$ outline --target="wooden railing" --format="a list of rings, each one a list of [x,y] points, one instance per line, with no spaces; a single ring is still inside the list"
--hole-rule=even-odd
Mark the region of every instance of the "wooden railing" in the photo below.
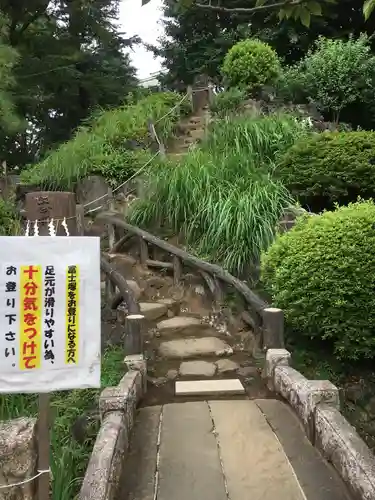
[[[102,212],[96,215],[96,219],[108,225],[110,234],[115,234],[114,227],[120,228],[126,231],[125,235],[117,241],[113,241],[109,253],[117,253],[129,239],[138,238],[140,260],[141,266],[165,269],[170,269],[173,273],[174,284],[177,285],[181,282],[184,266],[192,267],[202,276],[213,296],[216,305],[220,306],[224,298],[223,283],[232,286],[243,298],[246,304],[246,310],[242,316],[245,321],[252,327],[255,332],[261,336],[263,348],[284,348],[284,318],[282,309],[272,307],[256,294],[243,282],[219,266],[202,260],[133,225],[127,223],[121,215],[114,212]],[[161,261],[150,259],[149,252],[149,244],[153,245],[164,251],[172,257],[171,261]],[[128,300],[128,290],[125,279],[120,289],[118,277],[116,285],[119,289],[119,293],[113,297],[112,307],[116,307],[123,299]],[[135,346],[136,342],[132,340],[128,343]],[[112,278],[117,275],[112,272]],[[135,316],[140,312],[134,312]],[[129,310],[130,315],[134,313]]]

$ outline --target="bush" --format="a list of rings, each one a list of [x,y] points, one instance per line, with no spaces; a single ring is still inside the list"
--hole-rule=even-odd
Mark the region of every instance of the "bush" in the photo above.
[[[375,191],[375,132],[340,132],[316,134],[299,141],[282,156],[276,170],[277,175],[302,205],[316,212],[326,208],[331,209],[335,203],[344,204],[355,201],[359,195],[364,198],[372,197]]]
[[[272,295],[275,306],[284,309],[287,324],[291,329],[291,338],[297,340],[303,338],[324,340],[327,345],[332,346],[335,354],[340,358],[353,360],[375,357],[375,272],[375,204],[371,201],[361,201],[318,216],[307,216],[300,220],[292,230],[278,237],[262,260],[262,280],[267,291]]]
[[[14,205],[9,201],[5,201],[0,196],[0,236],[6,236],[19,235],[21,227],[20,219],[17,213]]]
[[[210,107],[212,114],[222,117],[229,114],[234,111],[237,111],[241,109],[242,105],[246,98],[246,93],[243,89],[233,88],[222,92],[214,96],[213,102]]]
[[[40,185],[47,190],[72,189],[78,180],[93,174],[103,175],[112,185],[124,181],[141,167],[152,156],[147,149],[150,143],[150,138],[148,130],[148,120],[156,121],[161,120],[156,126],[159,137],[166,139],[173,133],[174,127],[181,114],[186,112],[188,108],[187,100],[181,106],[177,106],[171,113],[166,115],[181,99],[180,94],[169,92],[152,94],[131,105],[127,105],[120,108],[95,114],[87,126],[81,127],[73,138],[48,155],[44,160],[23,172],[21,176],[22,183]]]
[[[276,52],[267,44],[255,39],[248,39],[239,42],[232,47],[228,52],[225,57],[222,69],[223,74],[227,82],[230,87],[240,87],[252,92],[257,90],[263,85],[271,83],[275,80],[280,70],[280,63]]]
[[[315,50],[310,50],[303,60],[293,67],[284,70],[284,74],[279,81],[279,91],[282,97],[287,97],[291,100],[312,100],[321,112],[328,114],[334,122],[338,122],[342,110],[353,103],[374,102],[374,84],[375,58],[372,54],[367,37],[363,35],[356,40],[352,38],[346,41],[342,40],[319,38],[316,44]]]

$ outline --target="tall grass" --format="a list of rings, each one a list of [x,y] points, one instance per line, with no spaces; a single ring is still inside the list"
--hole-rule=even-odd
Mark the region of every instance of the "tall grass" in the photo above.
[[[170,227],[174,232],[183,232],[187,244],[203,257],[219,263],[232,272],[241,273],[251,264],[258,261],[261,253],[273,240],[278,222],[284,209],[294,202],[289,193],[279,181],[272,178],[272,168],[276,155],[292,144],[295,139],[303,133],[303,127],[292,117],[279,115],[254,119],[243,117],[221,120],[214,124],[201,148],[192,150],[178,165],[166,162],[157,169],[149,170],[148,192],[145,200],[135,204],[131,217],[134,223],[147,227],[163,224]]]
[[[87,429],[86,438],[82,443],[75,440],[72,432],[73,424],[83,415],[98,408],[98,399],[100,390],[85,389],[52,393],[51,404],[52,423],[51,440],[52,499],[57,500],[73,500],[78,492],[83,478],[98,430],[98,423],[96,419]],[[37,396],[28,394],[22,395],[16,394],[14,395],[0,395],[0,420],[6,420],[23,416],[37,416]],[[123,363],[123,349],[111,347],[106,350],[102,359],[102,388],[116,385],[125,371]]]
[[[124,181],[150,158],[148,148],[150,141],[148,130],[148,120],[155,122],[163,118],[156,126],[159,136],[166,139],[172,134],[176,122],[179,118],[180,114],[186,111],[186,104],[176,107],[173,112],[164,117],[182,98],[179,94],[170,92],[152,94],[140,100],[134,104],[129,104],[113,110],[97,112],[75,134],[70,140],[62,144],[54,151],[49,154],[39,163],[25,170],[21,175],[21,179],[24,184],[37,184],[48,190],[72,189],[77,181],[92,174],[101,174],[110,181],[117,182]]]

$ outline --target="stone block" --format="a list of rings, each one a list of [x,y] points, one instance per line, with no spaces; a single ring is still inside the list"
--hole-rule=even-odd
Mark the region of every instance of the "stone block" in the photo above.
[[[335,408],[339,409],[340,405],[338,388],[330,382],[322,380],[308,380],[296,370],[288,366],[283,366],[277,365],[274,370],[273,383],[276,392],[280,394],[285,398],[300,417],[307,433],[311,440],[313,433],[313,424],[312,420],[313,414],[317,406],[321,403],[325,403]]]
[[[198,360],[188,361],[182,362],[180,366],[179,371],[180,376],[187,376],[198,377],[196,376],[205,377],[211,377],[215,374],[216,370],[215,364],[210,362]]]
[[[143,393],[143,380],[142,373],[139,371],[131,370],[122,378],[118,386],[105,388],[102,392],[99,399],[99,409],[102,420],[108,412],[118,411],[125,413],[131,417],[131,422],[133,419],[133,414],[136,406]]]
[[[272,381],[274,372],[276,366],[289,366],[291,355],[286,349],[268,349],[266,355],[266,360],[264,374],[267,379]]]
[[[229,395],[242,394],[246,391],[239,379],[224,379],[219,380],[207,380],[185,381],[176,381],[176,396],[205,396],[209,395],[213,396],[222,395]]]
[[[336,408],[325,404],[321,404],[316,409],[314,417],[315,431],[315,444],[320,450],[327,460],[331,462],[350,489],[354,497],[363,500],[371,500],[375,498],[375,457],[356,431]]]
[[[32,477],[36,474],[37,464],[37,455],[35,435],[36,427],[36,419],[28,418],[19,418],[11,421],[0,422],[0,485],[8,485],[26,480]],[[12,487],[4,489],[0,489],[0,500],[36,500],[35,481],[34,481],[21,486]]]
[[[147,389],[147,361],[143,354],[138,354],[134,355],[129,355],[124,358],[124,363],[129,371],[139,371],[142,376],[142,383],[143,381],[142,392],[143,390],[142,396],[146,393]]]
[[[105,416],[98,434],[78,499],[81,500],[114,500],[117,496],[120,478],[129,443],[129,435],[124,415],[120,412],[109,412]]]

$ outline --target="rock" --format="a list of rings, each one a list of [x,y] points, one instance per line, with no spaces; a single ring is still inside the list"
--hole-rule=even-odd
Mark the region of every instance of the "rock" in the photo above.
[[[169,369],[166,375],[166,377],[167,379],[172,381],[176,379],[178,376],[178,371],[173,369]]]
[[[37,452],[35,444],[36,419],[26,418],[19,418],[11,421],[0,422],[0,485],[5,485],[13,483],[21,482],[30,478],[35,474],[37,457]],[[35,498],[33,493],[35,484],[32,481],[22,486],[18,486],[4,490],[0,490],[0,498],[6,500],[31,500]]]
[[[374,419],[375,415],[375,396],[373,396],[368,402],[365,406],[365,409]]]
[[[259,373],[258,368],[253,366],[245,366],[239,368],[237,373],[239,374],[237,375],[244,377],[244,378],[249,377],[253,377],[258,375]]]
[[[162,342],[159,347],[158,353],[163,357],[172,359],[175,358],[191,358],[201,356],[232,354],[234,352],[229,345],[220,339],[213,337],[203,337],[199,338],[181,339]]]
[[[73,437],[78,443],[83,444],[89,440],[95,439],[99,429],[100,425],[100,413],[98,408],[96,409],[88,410],[77,418],[73,424],[71,430]]]
[[[175,315],[173,311],[169,309],[168,310],[167,314],[168,318],[173,318]]]
[[[175,335],[189,336],[202,332],[208,333],[210,332],[214,334],[214,332],[209,325],[203,323],[197,318],[180,316],[176,316],[162,321],[157,324],[157,329],[161,336],[166,337],[171,337]]]
[[[166,377],[159,377],[155,378],[151,377],[147,377],[147,381],[153,385],[154,385],[157,387],[158,387],[165,384],[168,381]]]
[[[205,361],[195,360],[197,361],[188,361],[181,363],[179,371],[180,376],[194,376],[211,377],[215,374],[216,370],[216,364]]]
[[[178,315],[180,311],[180,305],[179,301],[175,300],[172,298],[162,298],[157,301],[160,303],[165,304],[168,308],[168,317],[173,317],[174,315]],[[172,313],[172,315],[169,314],[170,313]]]
[[[233,372],[239,369],[239,364],[229,359],[221,359],[216,362],[217,370],[218,368],[218,373],[226,373]]]
[[[148,303],[142,303],[142,302],[139,304],[140,308],[141,314],[143,314],[147,320],[152,321],[160,318],[166,314],[167,312],[167,306],[164,304],[156,303],[152,302]]]
[[[345,388],[345,396],[347,400],[356,403],[364,398],[365,394],[364,388],[362,384],[358,383],[359,384],[353,384]]]
[[[136,260],[128,254],[121,254],[115,253],[117,254],[109,254],[110,260],[111,263],[120,274],[125,277],[133,274],[133,269],[136,263]]]
[[[102,205],[103,201],[102,197],[107,195],[109,185],[103,177],[97,176],[88,176],[77,182],[76,191],[77,203],[85,205],[85,204],[90,203],[90,210],[100,207]]]
[[[132,292],[133,292],[135,298],[137,301],[140,297],[142,293],[142,291],[138,284],[135,280],[127,280],[127,284]]]

